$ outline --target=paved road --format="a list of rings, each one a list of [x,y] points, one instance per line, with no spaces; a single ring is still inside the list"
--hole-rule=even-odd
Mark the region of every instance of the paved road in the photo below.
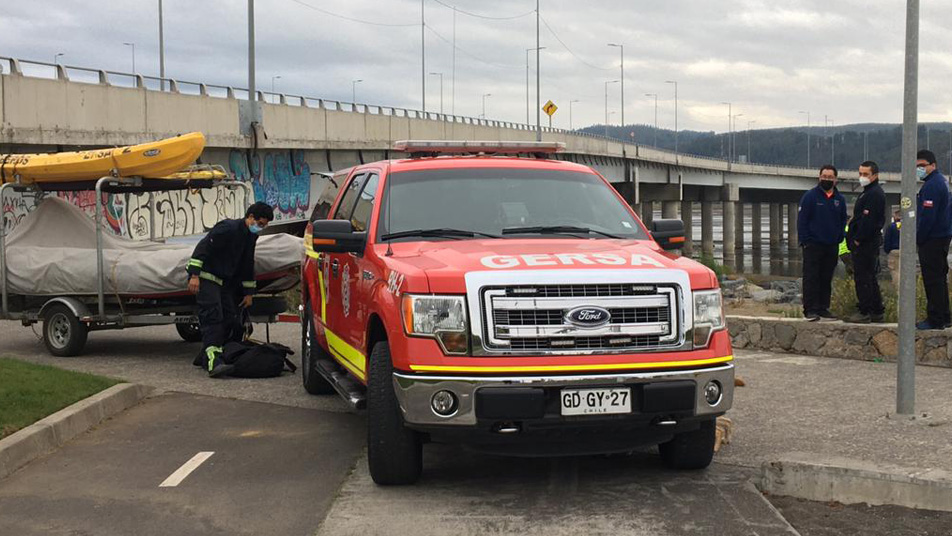
[[[363,452],[364,438],[362,418],[353,415],[185,394],[164,394],[148,400],[74,440],[54,454],[33,463],[0,482],[0,534],[21,536],[42,535],[181,535],[192,534],[231,535],[258,534],[303,535],[312,533],[325,516],[339,486]],[[199,452],[214,452],[176,487],[159,487],[167,478]]]

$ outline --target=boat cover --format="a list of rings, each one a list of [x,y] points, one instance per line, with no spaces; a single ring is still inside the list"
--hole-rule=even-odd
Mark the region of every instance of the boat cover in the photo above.
[[[6,247],[8,291],[15,295],[61,296],[66,295],[93,295],[97,293],[96,223],[78,207],[56,197],[47,197],[8,234]],[[194,244],[164,244],[148,241],[137,241],[103,232],[105,288],[106,295],[137,296],[156,296],[179,293],[187,290],[186,264],[194,248]],[[302,240],[286,233],[259,237],[256,248],[255,269],[257,276],[285,272],[300,265],[304,253]]]

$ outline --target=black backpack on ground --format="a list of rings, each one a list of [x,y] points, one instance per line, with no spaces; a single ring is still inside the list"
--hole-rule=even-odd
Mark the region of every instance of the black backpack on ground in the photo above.
[[[259,343],[252,341],[243,341],[241,342],[227,342],[223,348],[222,359],[225,363],[234,365],[234,369],[229,375],[234,377],[251,378],[266,378],[279,376],[286,370],[293,373],[298,369],[286,356],[295,354],[289,347],[276,343]],[[192,364],[207,369],[207,356],[201,351]]]

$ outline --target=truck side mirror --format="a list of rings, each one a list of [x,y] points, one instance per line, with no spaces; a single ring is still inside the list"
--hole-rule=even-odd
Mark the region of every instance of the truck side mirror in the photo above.
[[[677,219],[660,219],[652,221],[650,232],[652,237],[663,249],[668,250],[679,249],[683,247],[685,240],[685,232],[683,220]]]
[[[351,253],[362,254],[366,245],[367,233],[355,231],[350,220],[315,220],[312,224],[312,230],[313,248],[315,252],[332,253]]]

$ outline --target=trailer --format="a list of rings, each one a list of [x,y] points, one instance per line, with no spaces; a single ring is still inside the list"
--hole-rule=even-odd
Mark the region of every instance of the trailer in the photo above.
[[[48,194],[64,191],[95,191],[96,292],[56,295],[33,295],[13,293],[9,287],[8,230],[0,224],[0,320],[18,320],[27,328],[42,322],[42,339],[49,353],[56,356],[73,356],[82,354],[89,332],[145,326],[174,325],[181,338],[190,342],[201,341],[195,297],[186,291],[157,294],[133,294],[107,293],[104,247],[104,217],[103,194],[114,195],[130,193],[149,193],[151,227],[149,242],[158,242],[155,233],[155,192],[220,188],[242,191],[243,207],[249,206],[253,199],[250,185],[245,182],[204,177],[228,177],[221,167],[199,166],[190,169],[196,172],[183,174],[187,178],[102,177],[94,182],[60,183],[36,183],[8,182],[0,185],[0,205],[10,191],[34,198],[36,206]],[[300,283],[299,269],[295,268],[257,275],[258,291],[253,305],[247,312],[251,322],[268,324],[278,321],[287,308],[286,300],[278,295]]]

